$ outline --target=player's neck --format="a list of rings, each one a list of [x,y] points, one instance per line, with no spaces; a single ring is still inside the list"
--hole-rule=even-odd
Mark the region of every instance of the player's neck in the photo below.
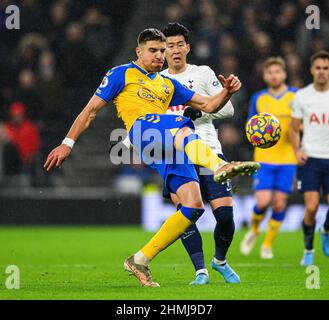
[[[269,92],[275,96],[279,96],[282,93],[287,90],[288,86],[284,83],[283,82],[280,86],[276,87],[268,87]]]
[[[327,91],[328,89],[329,91],[329,82],[328,82],[324,84],[320,84],[313,82],[313,85],[316,91],[323,92]]]
[[[188,66],[188,64],[186,63],[181,66],[183,67],[177,68],[179,69],[175,68],[169,66],[168,69],[169,74],[179,74],[185,72]]]

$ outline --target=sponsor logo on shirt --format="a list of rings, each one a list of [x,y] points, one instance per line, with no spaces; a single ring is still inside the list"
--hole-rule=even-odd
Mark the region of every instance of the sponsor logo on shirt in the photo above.
[[[162,87],[164,87],[164,90],[166,94],[169,94],[170,93],[169,88],[170,87],[166,84],[163,84]]]
[[[158,100],[163,103],[166,103],[167,100],[161,97],[159,97],[152,93],[149,89],[145,88],[140,88],[137,93],[138,96],[143,99],[148,101],[153,102],[156,100]]]
[[[179,116],[180,117],[176,117],[175,120],[177,122],[181,122],[185,119],[183,117]]]
[[[313,113],[310,115],[309,124],[313,124],[312,123],[319,125],[324,124],[329,124],[329,115],[323,113],[319,115],[315,114],[317,113]]]

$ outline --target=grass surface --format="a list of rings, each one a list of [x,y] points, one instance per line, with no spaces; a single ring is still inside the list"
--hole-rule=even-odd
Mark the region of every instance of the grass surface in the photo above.
[[[239,244],[245,232],[237,232],[227,259],[241,278],[241,285],[227,285],[218,273],[209,269],[213,251],[212,233],[203,233],[205,256],[210,273],[211,284],[203,286],[192,286],[188,284],[194,277],[194,270],[187,254],[179,241],[163,252],[152,262],[151,267],[154,279],[161,284],[161,288],[142,288],[134,277],[129,277],[123,269],[123,260],[136,251],[153,236],[137,227],[0,227],[0,299],[216,299],[329,299],[329,258],[324,257],[320,247],[319,233],[317,234],[315,244],[316,251],[315,264],[320,268],[320,290],[311,290],[306,288],[306,268],[299,265],[303,248],[301,232],[280,234],[274,246],[275,259],[271,261],[260,260],[259,255],[260,239],[250,257],[240,256]],[[17,265],[20,269],[20,290],[5,289],[6,274],[5,269],[10,264]]]

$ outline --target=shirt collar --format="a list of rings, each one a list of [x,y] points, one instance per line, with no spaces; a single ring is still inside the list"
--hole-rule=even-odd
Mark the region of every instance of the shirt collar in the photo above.
[[[132,60],[132,65],[142,73],[152,80],[156,77],[157,73],[158,72],[153,72],[149,73],[138,65],[133,61]]]

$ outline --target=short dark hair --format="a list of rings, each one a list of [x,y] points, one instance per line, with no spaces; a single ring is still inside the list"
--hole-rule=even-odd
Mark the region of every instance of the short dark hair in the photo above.
[[[321,59],[328,59],[329,61],[329,52],[324,50],[322,50],[317,52],[311,56],[310,61],[310,62],[312,66],[315,60],[320,58]]]
[[[174,36],[182,35],[184,38],[186,43],[189,43],[189,36],[190,32],[186,27],[179,23],[175,22],[176,23],[170,23],[165,27],[162,30],[163,34],[167,37]]]
[[[158,41],[165,42],[166,40],[164,35],[160,30],[153,28],[147,28],[149,29],[144,29],[138,36],[138,37],[137,41],[138,45],[145,43],[148,41]]]

